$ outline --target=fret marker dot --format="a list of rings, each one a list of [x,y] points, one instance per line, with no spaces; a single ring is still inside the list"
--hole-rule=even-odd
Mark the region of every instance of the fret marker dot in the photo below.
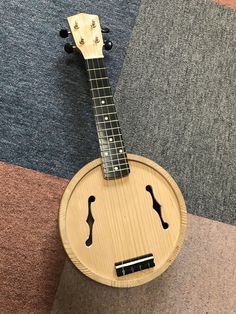
[[[105,152],[104,155],[107,156],[108,156],[108,152]]]
[[[117,165],[115,168],[114,166],[114,170],[117,171],[118,169]]]
[[[101,104],[105,104],[105,101],[103,100],[102,99]]]
[[[108,120],[108,117],[106,115],[104,119],[107,120]]]
[[[121,149],[119,149],[119,153],[122,153],[124,151]]]
[[[114,140],[111,138],[109,138],[109,141],[112,142]]]

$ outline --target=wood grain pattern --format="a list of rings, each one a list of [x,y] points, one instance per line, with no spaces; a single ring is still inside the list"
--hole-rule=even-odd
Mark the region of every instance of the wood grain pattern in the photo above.
[[[83,55],[84,59],[103,58],[103,38],[101,33],[101,29],[99,19],[97,15],[92,15],[84,13],[81,13],[76,15],[68,17],[68,21],[71,31],[73,37],[77,48],[80,50]]]
[[[83,167],[73,178],[66,189],[61,202],[59,217],[60,231],[63,244],[67,253],[76,267],[89,277],[103,284],[119,287],[130,287],[139,285],[149,281],[161,274],[173,261],[177,255],[183,243],[186,227],[186,209],[183,197],[177,185],[167,172],[155,163],[143,157],[129,154],[128,156],[131,172],[128,177],[110,181],[104,180],[101,167],[101,159],[97,159]],[[152,253],[156,264],[154,268],[138,272],[121,277],[116,276],[114,265],[117,262],[142,255]],[[88,214],[88,198],[92,195],[96,198],[92,206],[92,213],[94,218],[93,235],[93,243],[89,248],[85,245],[89,232],[88,225],[86,221]],[[163,229],[158,215],[152,207],[152,199],[146,189],[147,184],[152,186],[154,194],[161,206],[163,219],[170,224],[168,229]]]

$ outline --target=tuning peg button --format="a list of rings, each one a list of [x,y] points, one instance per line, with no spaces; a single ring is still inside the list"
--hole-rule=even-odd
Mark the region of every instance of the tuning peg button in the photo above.
[[[109,28],[105,27],[101,27],[102,34],[103,33],[109,33],[110,32]]]
[[[63,38],[69,37],[67,36],[70,34],[72,33],[70,32],[66,29],[61,29],[59,33],[59,35]]]
[[[67,42],[64,46],[64,50],[68,53],[73,53],[76,47],[68,43]]]
[[[105,50],[111,50],[113,46],[113,43],[109,40],[105,40],[104,45]]]

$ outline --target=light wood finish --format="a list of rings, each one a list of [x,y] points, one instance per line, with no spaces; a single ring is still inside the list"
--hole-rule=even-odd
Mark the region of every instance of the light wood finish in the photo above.
[[[103,44],[104,46],[99,19],[98,15],[94,15],[83,13],[78,14],[67,18],[76,47],[80,50],[83,55],[84,59],[103,58]]]
[[[64,247],[72,262],[87,276],[103,284],[116,287],[131,287],[143,284],[160,275],[175,259],[183,243],[186,227],[186,209],[183,197],[176,183],[166,171],[154,162],[140,156],[128,154],[128,158],[131,171],[130,175],[116,180],[104,180],[101,165],[101,159],[94,160],[81,169],[72,179],[66,189],[61,202],[59,217],[60,232]],[[120,277],[116,276],[114,264],[120,261],[140,256],[149,253],[153,253],[156,266],[150,269],[144,270]],[[97,199],[92,204],[92,214],[94,218],[93,235],[93,243],[89,248],[85,244],[89,234],[89,228],[86,222],[88,214],[88,199],[92,194]],[[169,228],[164,230],[160,222],[159,216],[153,208],[150,193],[146,191],[146,185],[151,185],[155,196],[161,206],[163,219],[169,223]]]

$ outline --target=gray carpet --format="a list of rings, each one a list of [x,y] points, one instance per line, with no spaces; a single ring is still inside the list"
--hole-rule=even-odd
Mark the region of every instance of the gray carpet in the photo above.
[[[235,195],[235,188],[234,184],[236,152],[235,137],[235,56],[236,12],[206,1],[181,1],[151,0],[142,2],[140,12],[134,29],[116,93],[116,102],[125,140],[129,151],[144,155],[156,161],[171,173],[179,184],[187,202],[189,212],[233,224],[236,224]]]
[[[109,74],[114,91],[122,66],[130,36],[139,6],[139,0],[125,1],[77,1],[73,0],[65,1],[32,1],[28,0],[23,2],[11,0],[0,4],[2,34],[1,39],[1,80],[0,131],[1,135],[0,144],[0,160],[12,163],[62,177],[70,177],[82,166],[99,155],[95,126],[91,103],[87,78],[84,68],[84,60],[75,55],[67,55],[64,51],[64,44],[73,40],[63,40],[58,35],[61,28],[67,27],[67,16],[73,15],[80,11],[99,15],[101,19],[101,24],[110,28],[111,32],[110,37],[115,47],[109,53],[105,51],[107,64],[110,69]]]

